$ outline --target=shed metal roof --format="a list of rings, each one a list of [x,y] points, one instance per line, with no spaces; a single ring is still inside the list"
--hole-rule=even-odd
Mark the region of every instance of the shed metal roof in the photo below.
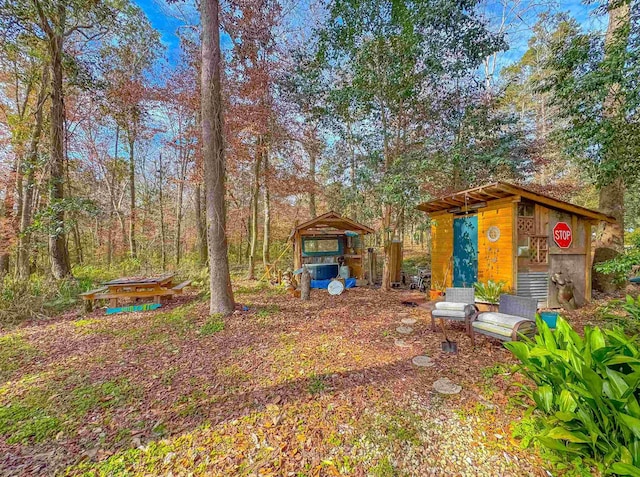
[[[340,216],[339,214],[333,211],[331,211],[298,225],[292,230],[291,237],[297,232],[305,230],[310,230],[317,231],[318,235],[334,233],[336,230],[340,231],[349,230],[366,234],[374,233],[374,230],[362,224],[356,222],[348,218]]]
[[[572,213],[593,220],[615,222],[615,218],[605,214],[542,194],[526,188],[520,185],[516,185],[504,182],[495,182],[489,184],[461,191],[418,205],[417,209],[430,213],[449,210],[458,207],[466,207],[494,200],[517,196],[557,209]]]

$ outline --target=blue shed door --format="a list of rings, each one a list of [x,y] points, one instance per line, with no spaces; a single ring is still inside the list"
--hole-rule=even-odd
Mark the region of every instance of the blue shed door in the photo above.
[[[456,287],[470,287],[477,281],[478,269],[478,220],[477,215],[454,218],[454,242],[453,265],[453,285]]]

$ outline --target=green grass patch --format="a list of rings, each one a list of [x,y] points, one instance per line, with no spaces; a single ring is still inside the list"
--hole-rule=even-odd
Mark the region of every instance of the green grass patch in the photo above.
[[[160,442],[151,442],[144,450],[138,449],[131,449],[118,453],[111,457],[99,463],[84,462],[67,469],[66,475],[80,475],[96,477],[104,477],[128,475],[132,475],[140,465],[143,460],[143,466],[148,470],[147,475],[158,475],[157,470],[161,468],[166,455],[171,451],[172,447],[166,443]]]
[[[392,448],[398,444],[410,444],[414,446],[421,445],[420,433],[421,417],[410,411],[404,410],[400,410],[389,414],[385,413],[377,414],[374,420],[370,423],[366,432],[367,440],[376,444],[384,448]]]
[[[238,295],[249,294],[257,294],[263,291],[268,290],[272,288],[268,282],[264,281],[261,281],[251,285],[241,285],[234,288],[234,294]]]
[[[491,379],[498,375],[502,375],[508,373],[508,369],[505,365],[499,364],[495,364],[495,365],[483,368],[481,371],[481,374],[484,379]]]
[[[105,409],[118,406],[126,401],[132,393],[133,389],[127,380],[123,379],[119,380],[113,380],[100,383],[93,383],[78,387],[72,391],[67,399],[68,413],[75,415],[83,415],[92,409],[100,408]]]
[[[51,438],[61,431],[70,432],[82,424],[82,420],[87,413],[96,411],[103,412],[122,405],[129,401],[137,395],[137,390],[125,379],[119,379],[90,383],[87,377],[78,375],[76,370],[60,369],[53,372],[28,376],[10,386],[6,385],[0,389],[0,435],[4,435],[9,443],[41,442]]]
[[[52,415],[46,407],[46,403],[26,402],[22,402],[0,407],[0,434],[7,436],[7,443],[25,443],[29,441],[40,442],[55,436],[62,428],[62,421],[58,416]]]
[[[251,377],[251,375],[244,371],[241,367],[236,364],[232,364],[227,366],[222,367],[218,370],[218,374],[223,377],[234,381],[235,382],[244,382],[248,381]]]
[[[195,307],[195,303],[190,303],[192,304],[183,305],[166,312],[159,313],[153,316],[154,325],[160,326],[163,328],[176,333],[182,336],[183,335],[194,327],[193,312]]]
[[[375,465],[370,469],[373,476],[378,477],[392,477],[396,476],[396,472],[394,467],[387,456],[385,456]]]
[[[40,354],[38,350],[24,339],[20,334],[12,333],[0,338],[0,383],[7,381],[22,367],[29,363]]]
[[[222,314],[217,313],[210,316],[206,323],[200,328],[200,335],[207,336],[223,331],[225,326]]]
[[[200,414],[201,409],[205,407],[209,401],[209,397],[207,393],[200,389],[196,389],[190,393],[180,396],[177,400],[174,409],[180,417],[186,417]]]
[[[274,304],[271,304],[258,310],[257,314],[256,312],[257,317],[263,319],[280,312],[280,308],[279,306]]]
[[[326,385],[322,377],[316,375],[312,375],[309,380],[308,389],[309,393],[313,395],[318,394],[322,392],[326,389]]]

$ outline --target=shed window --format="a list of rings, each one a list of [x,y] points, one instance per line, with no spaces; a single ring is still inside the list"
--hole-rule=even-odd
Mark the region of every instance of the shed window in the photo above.
[[[324,239],[305,239],[303,242],[303,252],[310,255],[317,254],[340,254],[340,241],[336,238],[332,238],[328,239],[322,238]]]
[[[535,209],[534,204],[525,202],[521,202],[518,206],[518,216],[521,217],[534,217],[534,213]]]

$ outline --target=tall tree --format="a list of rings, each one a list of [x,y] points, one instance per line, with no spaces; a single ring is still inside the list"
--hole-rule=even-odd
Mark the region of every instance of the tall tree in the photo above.
[[[3,2],[0,12],[0,18],[8,36],[25,35],[44,48],[49,68],[49,85],[50,103],[49,118],[50,128],[48,136],[49,152],[48,202],[42,216],[48,218],[49,254],[52,275],[59,280],[71,274],[66,236],[68,227],[65,218],[65,211],[74,207],[70,202],[67,175],[65,141],[67,137],[65,111],[65,79],[70,72],[78,79],[88,69],[81,65],[80,59],[84,51],[92,51],[116,25],[122,27],[130,16],[141,11],[126,1],[99,0],[91,3],[78,0],[17,0],[12,2]],[[118,43],[112,38],[112,43]]]
[[[424,132],[424,123],[412,120],[412,113],[425,102],[422,92],[426,85],[443,83],[455,85],[461,76],[477,68],[485,58],[503,45],[485,29],[481,19],[472,11],[476,2],[454,1],[433,3],[375,0],[348,0],[330,5],[328,24],[321,32],[318,56],[336,79],[332,86],[336,103],[343,106],[334,109],[355,113],[357,121],[366,124],[369,141],[374,144],[375,152],[371,155],[370,166],[380,185],[378,197],[382,220],[382,233],[385,253],[382,289],[387,291],[390,287],[388,256],[390,242],[399,229],[406,189],[395,187],[406,178],[407,162],[415,145],[411,137],[413,131]]]
[[[32,220],[33,210],[33,199],[35,183],[35,175],[44,120],[44,106],[47,96],[49,69],[45,66],[43,69],[41,82],[35,107],[34,120],[28,152],[22,167],[24,175],[22,198],[22,205],[20,213],[20,221],[18,242],[17,265],[17,275],[20,279],[27,280],[31,271],[30,259],[31,253],[30,247],[31,243],[31,233],[30,228]]]
[[[49,238],[49,246],[52,275],[59,280],[71,274],[67,244],[65,236],[64,203],[64,151],[65,123],[63,81],[63,51],[65,38],[76,29],[80,30],[83,26],[79,22],[69,28],[68,19],[71,5],[61,0],[55,2],[34,0],[33,4],[36,8],[38,25],[45,34],[51,69],[50,148],[50,163],[49,204],[53,212],[51,216],[53,222]]]
[[[130,15],[129,21],[120,26],[118,44],[106,44],[102,51],[104,74],[108,84],[106,97],[110,108],[119,128],[124,132],[129,156],[128,170],[129,174],[129,207],[130,211],[128,236],[130,257],[137,257],[136,224],[137,207],[136,196],[136,146],[144,132],[150,95],[148,81],[145,75],[152,67],[162,51],[158,32],[152,28],[147,18],[138,10]]]
[[[221,83],[222,60],[220,47],[219,12],[219,2],[215,0],[202,0],[200,4],[202,32],[201,41],[201,105],[202,149],[205,178],[210,282],[210,312],[228,314],[233,311],[234,303],[229,271],[227,238],[226,233],[225,187],[226,171],[223,138],[223,121]]]
[[[564,30],[562,35],[555,35],[552,55],[547,64],[550,73],[542,84],[542,89],[549,92],[561,118],[567,122],[559,134],[566,145],[566,152],[576,158],[599,191],[599,210],[616,218],[615,223],[605,223],[598,234],[594,262],[608,259],[624,249],[624,202],[626,186],[637,184],[638,170],[640,172],[637,107],[640,90],[637,80],[638,60],[630,46],[631,20],[631,1],[623,0],[602,4],[600,12],[608,15],[608,25],[604,36],[598,32],[583,32],[576,22],[568,22],[558,27]],[[595,287],[609,290],[614,287],[614,283],[601,277],[593,283]]]

